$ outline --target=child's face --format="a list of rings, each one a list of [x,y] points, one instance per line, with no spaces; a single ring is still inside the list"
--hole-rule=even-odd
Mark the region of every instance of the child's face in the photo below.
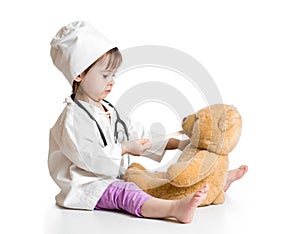
[[[98,102],[105,98],[109,94],[112,89],[114,82],[113,77],[115,76],[116,70],[106,70],[107,60],[106,60],[102,62],[103,63],[98,62],[85,74],[81,74],[80,76],[76,78],[77,81],[81,81],[79,88],[80,95],[83,95],[85,99],[86,98],[90,99],[93,101]]]

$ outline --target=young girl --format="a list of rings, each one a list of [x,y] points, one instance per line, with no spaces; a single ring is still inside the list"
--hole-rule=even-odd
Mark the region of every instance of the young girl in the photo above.
[[[122,60],[121,55],[116,46],[86,22],[78,21],[65,26],[56,34],[51,43],[51,57],[55,66],[62,72],[73,88],[73,94],[66,101],[67,105],[50,132],[50,140],[48,164],[50,173],[53,179],[60,188],[60,192],[56,197],[57,204],[67,208],[93,210],[106,209],[112,209],[123,210],[140,217],[159,218],[174,218],[183,223],[187,223],[192,220],[194,209],[205,199],[209,186],[205,186],[197,192],[180,200],[163,200],[152,197],[142,191],[135,184],[121,180],[126,167],[124,158],[127,154],[138,156],[151,152],[155,152],[157,161],[162,158],[164,150],[179,148],[183,149],[189,142],[175,139],[169,139],[154,147],[149,140],[145,139],[146,134],[139,125],[129,124],[123,126],[127,139],[117,139],[118,131],[116,121],[120,122],[119,115],[111,104],[105,104],[104,100],[111,91],[114,84],[113,78]],[[229,172],[227,187],[235,180],[239,178],[246,172],[247,167]]]

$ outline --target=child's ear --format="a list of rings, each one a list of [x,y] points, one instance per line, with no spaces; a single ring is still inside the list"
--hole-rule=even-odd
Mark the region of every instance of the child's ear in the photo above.
[[[81,82],[82,80],[82,75],[81,74],[77,76],[74,80],[77,82]]]

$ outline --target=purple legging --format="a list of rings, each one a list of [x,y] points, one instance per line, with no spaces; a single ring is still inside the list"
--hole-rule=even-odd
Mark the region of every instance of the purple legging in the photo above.
[[[144,202],[152,197],[141,190],[138,186],[131,182],[119,181],[115,181],[108,186],[102,195],[94,209],[97,210],[103,209],[116,210],[124,210],[139,217],[142,217],[140,209]]]

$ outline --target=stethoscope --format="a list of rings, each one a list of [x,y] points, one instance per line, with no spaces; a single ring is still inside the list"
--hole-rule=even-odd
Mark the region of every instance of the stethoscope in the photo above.
[[[121,124],[124,130],[124,131],[127,141],[129,141],[129,136],[128,129],[125,122],[121,119],[119,114],[115,107],[108,101],[104,99],[102,100],[109,105],[109,106],[113,108],[116,113],[116,116],[117,118],[115,122],[114,133],[114,139],[116,144],[119,137],[118,124],[119,123]]]
[[[103,101],[113,108],[116,113],[116,117],[114,132],[114,139],[116,144],[117,142],[119,137],[119,133],[117,128],[119,123],[120,124],[121,124],[124,130],[124,131],[127,141],[129,140],[129,136],[128,129],[125,122],[121,119],[119,114],[115,107],[108,101],[103,99]],[[71,97],[74,102],[83,110],[87,113],[87,114],[96,124],[103,142],[105,147],[106,145],[107,147],[107,141],[103,132],[99,124],[90,112],[76,99],[75,98],[75,97],[72,93]],[[129,160],[129,157],[128,158]]]
[[[109,106],[113,108],[116,113],[117,118],[115,123],[114,136],[115,143],[117,143],[119,136],[118,128],[118,124],[121,124],[124,130],[124,131],[127,141],[129,141],[129,138],[128,129],[125,122],[121,119],[119,113],[115,107],[109,101],[102,99],[102,101],[106,102]],[[107,146],[107,142],[103,132],[99,124],[92,114],[76,99],[75,98],[75,97],[72,93],[71,97],[74,102],[83,110],[87,113],[87,114],[96,124],[103,142],[104,143],[104,147]],[[129,166],[130,164],[130,158],[128,154],[127,156],[127,162]]]
[[[116,117],[114,132],[114,139],[116,144],[119,136],[119,133],[117,128],[118,124],[121,124],[124,130],[125,135],[127,140],[129,140],[128,128],[127,127],[125,122],[121,119],[119,114],[115,107],[108,101],[103,99],[103,101],[113,108],[116,113]],[[107,141],[103,132],[99,124],[90,112],[76,99],[75,99],[74,95],[71,95],[72,100],[82,109],[86,112],[89,117],[95,122],[99,131],[101,137],[105,147],[106,145],[107,147]]]

